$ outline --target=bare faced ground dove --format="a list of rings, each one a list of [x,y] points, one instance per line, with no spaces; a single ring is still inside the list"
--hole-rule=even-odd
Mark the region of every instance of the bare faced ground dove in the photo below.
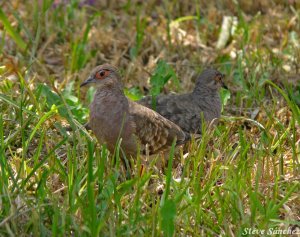
[[[219,118],[221,114],[221,103],[219,93],[220,86],[227,88],[223,82],[224,75],[215,69],[205,69],[197,79],[193,92],[186,94],[182,94],[178,95],[174,94],[166,95],[158,95],[155,99],[153,104],[152,96],[147,96],[137,102],[147,107],[152,108],[164,117],[170,120],[179,126],[184,131],[188,133],[201,133],[202,117],[207,122],[209,122],[216,118]]]
[[[119,138],[122,138],[121,147],[126,155],[136,156],[138,151],[147,152],[149,155],[164,151],[171,147],[172,143],[176,138],[176,144],[183,144],[189,140],[190,136],[181,130],[177,125],[160,115],[156,112],[135,102],[128,100],[124,94],[120,75],[117,69],[113,66],[107,64],[96,67],[91,73],[88,79],[81,84],[81,87],[91,83],[96,87],[96,92],[93,101],[90,106],[90,118],[89,125],[91,129],[96,136],[100,143],[106,143],[109,150],[113,152]]]

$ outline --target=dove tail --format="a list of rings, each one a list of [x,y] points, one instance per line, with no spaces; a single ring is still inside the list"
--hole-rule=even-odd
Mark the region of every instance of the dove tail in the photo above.
[[[184,136],[183,139],[177,140],[176,145],[182,145],[186,143],[191,140],[191,137],[189,133],[183,132]]]

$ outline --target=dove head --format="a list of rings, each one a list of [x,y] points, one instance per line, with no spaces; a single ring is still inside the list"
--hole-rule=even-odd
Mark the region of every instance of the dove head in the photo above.
[[[217,70],[213,69],[205,69],[197,79],[194,91],[197,91],[205,89],[208,90],[212,91],[216,91],[220,89],[222,87],[226,89],[227,89],[227,87],[224,83],[223,80],[225,76],[225,75],[221,73]]]
[[[92,84],[98,89],[100,89],[104,87],[110,87],[117,86],[122,87],[121,78],[118,69],[114,66],[107,64],[103,64],[105,65],[100,65],[94,68],[87,79],[79,86],[82,87],[88,84]]]

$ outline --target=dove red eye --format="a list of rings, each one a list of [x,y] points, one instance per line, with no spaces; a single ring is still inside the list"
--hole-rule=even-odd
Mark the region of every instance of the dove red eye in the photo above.
[[[110,73],[108,70],[99,70],[96,74],[95,76],[96,78],[101,80],[102,79],[106,78]]]
[[[215,77],[215,81],[220,82],[221,82],[224,76],[222,75],[224,74],[217,74]]]

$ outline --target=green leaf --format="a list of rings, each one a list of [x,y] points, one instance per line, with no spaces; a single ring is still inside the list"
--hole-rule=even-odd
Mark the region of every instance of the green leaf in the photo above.
[[[150,92],[152,96],[155,96],[159,94],[163,88],[166,83],[171,79],[175,82],[176,86],[179,87],[179,82],[175,72],[172,68],[172,67],[167,64],[164,60],[160,60],[157,64],[157,66],[150,80],[151,88]]]
[[[56,105],[58,109],[59,114],[63,117],[66,118],[72,125],[72,119],[70,115],[69,111],[71,111],[72,116],[76,118],[80,123],[82,123],[86,122],[88,111],[86,108],[84,108],[79,100],[76,96],[72,94],[73,82],[71,85],[67,85],[66,89],[62,92],[61,97],[62,95],[63,99],[57,94],[51,90],[48,86],[43,84],[39,85],[39,88],[41,88],[42,95],[46,97],[46,101],[48,105],[49,109],[50,108],[54,105]],[[68,106],[68,108],[65,107]]]
[[[140,100],[142,98],[142,94],[140,90],[139,91],[138,87],[134,87],[129,89],[125,88],[124,87],[124,92],[126,96],[130,99],[134,101]]]
[[[164,236],[173,236],[175,229],[175,223],[176,209],[176,205],[174,201],[175,200],[166,200],[163,206],[161,207],[160,212],[162,219],[161,223],[161,227],[164,233]]]
[[[23,40],[20,35],[12,26],[7,17],[4,13],[0,7],[0,20],[4,26],[6,30],[11,37],[15,42],[17,45],[21,50],[25,50],[27,46],[27,44]]]
[[[94,87],[90,87],[87,91],[86,96],[87,101],[90,103],[92,102],[95,94],[96,90]]]
[[[223,108],[227,103],[231,96],[231,94],[229,90],[221,88],[220,94],[221,98],[222,106]]]
[[[44,84],[40,84],[39,86],[41,89],[42,95],[46,97],[46,101],[50,109],[53,105],[56,105],[58,108],[59,113],[62,117],[69,118],[68,114],[65,108],[61,107],[63,106],[63,103],[59,95],[58,95],[51,90],[48,86]]]

